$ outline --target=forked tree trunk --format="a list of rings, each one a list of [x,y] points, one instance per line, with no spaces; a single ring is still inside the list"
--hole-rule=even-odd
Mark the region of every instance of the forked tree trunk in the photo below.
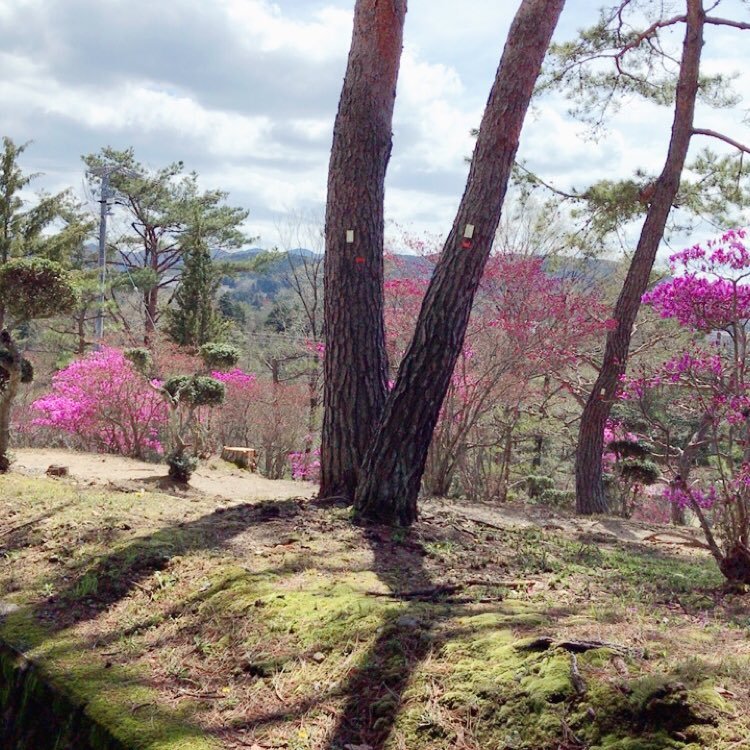
[[[696,98],[699,86],[700,65],[705,17],[702,0],[687,0],[686,31],[680,68],[670,146],[664,168],[657,182],[637,246],[613,314],[617,326],[608,334],[601,370],[582,413],[576,458],[576,507],[579,514],[607,513],[608,507],[603,487],[602,457],[604,446],[604,428],[615,399],[620,376],[625,372],[632,332],[642,297],[646,290],[657,251],[663,236],[668,217],[679,188],[692,134]]]
[[[546,51],[566,0],[523,0],[513,22],[482,121],[465,191],[453,225],[425,296],[411,343],[402,361],[394,388],[388,397],[382,419],[366,457],[354,504],[361,516],[386,523],[409,525],[417,518],[417,497],[431,439],[455,364],[462,348],[473,301],[493,243],[526,112]]]
[[[383,287],[384,183],[392,145],[392,122],[407,0],[356,0],[352,44],[335,126],[329,171],[325,234],[324,279],[324,311],[326,346],[324,365],[324,409],[321,452],[321,496],[353,497],[363,456],[382,411],[387,389],[387,358],[385,349]]]

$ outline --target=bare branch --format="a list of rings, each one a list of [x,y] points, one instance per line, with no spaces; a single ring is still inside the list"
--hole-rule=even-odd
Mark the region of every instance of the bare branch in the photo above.
[[[736,21],[735,20],[716,17],[707,16],[705,20],[707,24],[728,26],[742,30],[750,30],[750,23],[746,22]]]
[[[655,22],[642,32],[637,35],[632,41],[621,49],[616,55],[616,59],[620,60],[627,52],[640,46],[643,41],[648,39],[654,35],[658,29],[672,26],[678,23],[684,23],[688,20],[685,14]]]
[[[694,128],[691,132],[695,135],[702,135],[720,140],[732,146],[741,152],[750,154],[750,146],[745,145],[723,134],[713,130],[698,128]]]

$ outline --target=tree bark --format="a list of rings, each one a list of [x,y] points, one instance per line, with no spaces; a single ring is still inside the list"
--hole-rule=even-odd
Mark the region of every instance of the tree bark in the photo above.
[[[356,0],[352,44],[335,126],[329,170],[325,234],[324,279],[324,324],[326,340],[324,367],[324,413],[322,430],[320,495],[353,497],[363,456],[385,402],[388,376],[385,343],[383,301],[384,182],[392,145],[392,122],[407,6],[406,0]]]
[[[579,514],[587,515],[609,511],[602,479],[603,432],[615,398],[620,376],[625,372],[632,331],[643,295],[646,291],[656,254],[663,236],[668,217],[679,188],[692,134],[696,98],[699,86],[700,65],[705,17],[702,0],[687,0],[686,30],[681,61],[670,145],[663,170],[657,181],[639,240],[613,314],[616,326],[608,335],[601,369],[583,411],[580,425],[576,462],[576,507]]]
[[[10,466],[9,456],[11,407],[20,386],[22,374],[22,356],[13,341],[8,331],[3,331],[0,335],[0,347],[5,353],[0,367],[4,372],[0,389],[0,473],[7,472]]]
[[[365,460],[355,499],[356,508],[361,516],[381,522],[409,525],[417,518],[417,497],[431,439],[456,361],[461,351],[474,298],[493,243],[525,116],[542,63],[565,0],[523,0],[512,24],[482,121],[465,191],[453,225],[425,296],[412,340],[400,367],[395,385],[388,397],[382,418]]]
[[[153,341],[156,329],[156,321],[158,313],[158,287],[156,285],[144,293],[144,344],[149,347]]]

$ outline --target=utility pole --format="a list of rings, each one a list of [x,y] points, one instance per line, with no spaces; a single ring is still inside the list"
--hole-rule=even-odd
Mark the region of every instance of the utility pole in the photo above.
[[[110,173],[116,169],[104,168],[100,170],[91,170],[95,174],[100,171],[101,177],[100,212],[98,262],[99,274],[99,305],[95,325],[95,339],[99,344],[103,338],[104,326],[104,314],[106,271],[106,239],[109,192],[110,188]]]
[[[121,165],[111,165],[92,168],[88,170],[90,174],[101,178],[100,199],[100,215],[98,261],[100,290],[99,295],[99,307],[95,323],[95,340],[99,346],[103,337],[104,329],[104,309],[107,269],[106,246],[107,218],[109,210],[109,201],[112,196],[110,188],[110,175],[119,172],[128,177],[138,177],[137,173]]]

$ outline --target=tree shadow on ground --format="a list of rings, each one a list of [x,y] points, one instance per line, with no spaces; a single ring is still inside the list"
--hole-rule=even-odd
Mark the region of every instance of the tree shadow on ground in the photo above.
[[[107,555],[93,557],[81,562],[71,581],[70,570],[63,573],[52,585],[58,593],[53,599],[40,603],[33,612],[34,616],[43,620],[55,632],[94,618],[123,599],[146,578],[167,566],[173,557],[202,549],[220,548],[249,528],[283,518],[293,517],[301,513],[302,499],[261,503],[248,503],[227,508],[221,507],[211,513],[189,522],[181,522],[137,539]]]
[[[350,675],[344,689],[346,701],[335,728],[327,743],[327,750],[344,750],[351,747],[367,747],[373,750],[382,750],[392,735],[405,702],[405,693],[419,668],[433,651],[461,630],[444,630],[443,625],[465,614],[477,614],[469,606],[479,601],[459,594],[464,588],[459,584],[454,586],[444,580],[434,580],[425,566],[427,552],[418,538],[418,530],[412,529],[402,541],[394,541],[394,529],[370,525],[363,533],[374,556],[372,569],[389,590],[389,597],[406,604],[383,622],[375,641]],[[473,631],[483,627],[466,629]]]
[[[30,520],[12,527],[6,530],[0,534],[0,555],[6,555],[10,552],[17,550],[29,545],[34,535],[39,532],[39,526],[45,521],[51,518],[58,513],[65,510],[75,503],[74,499],[66,502],[59,504],[49,509]]]
[[[425,548],[419,539],[442,543],[450,542],[450,524],[427,537],[424,524],[405,535],[385,527],[363,527],[361,537],[372,553],[372,569],[388,592],[371,593],[403,604],[390,609],[376,633],[374,641],[341,687],[326,689],[277,711],[257,712],[244,726],[251,731],[279,723],[287,723],[332,700],[343,704],[326,744],[327,750],[346,750],[347,746],[368,746],[373,750],[382,750],[392,736],[405,704],[407,691],[415,675],[433,651],[452,638],[460,638],[479,629],[471,624],[453,622],[463,615],[477,614],[476,599],[462,596],[429,572]],[[30,612],[46,623],[51,635],[99,615],[103,611],[116,605],[146,578],[166,566],[173,557],[200,550],[224,548],[242,532],[277,520],[292,519],[317,503],[295,500],[222,507],[193,521],[177,523],[131,541],[102,556],[91,557],[74,570],[58,577],[55,588],[60,592],[52,603],[44,601]],[[632,544],[644,558],[634,555],[627,568],[641,575],[650,563],[654,576],[665,577],[663,568],[655,565],[654,553]],[[179,604],[165,616],[179,615],[189,605],[215,593],[212,587]],[[510,616],[501,626],[521,630],[532,625]],[[299,570],[299,564],[285,564],[264,573],[277,574]],[[128,629],[95,640],[98,646],[132,631]],[[207,734],[228,736],[238,727],[228,726]],[[134,628],[148,627],[152,613]],[[96,587],[91,596],[84,594],[88,585]],[[217,584],[226,588],[232,584],[232,578]],[[556,614],[562,617],[570,613],[562,609]],[[579,554],[573,547],[567,553]],[[154,705],[155,714],[162,710]]]
[[[350,675],[345,688],[347,699],[337,725],[328,743],[329,750],[343,750],[349,745],[365,745],[377,750],[381,750],[391,734],[402,703],[404,693],[415,670],[424,660],[432,647],[431,632],[437,623],[431,608],[425,607],[424,602],[415,597],[397,614],[383,622],[375,641],[359,664]],[[374,526],[364,532],[374,556],[373,570],[397,599],[407,592],[426,592],[435,586],[424,567],[424,552],[420,544],[409,540],[399,543],[391,541],[392,530]]]
[[[45,634],[40,645],[58,657],[69,658],[70,645],[65,636],[59,645],[54,636],[80,623],[95,618],[102,612],[114,606],[145,579],[168,564],[172,557],[199,550],[220,548],[250,527],[268,523],[276,519],[294,517],[301,512],[303,500],[287,500],[220,508],[193,521],[177,523],[136,539],[108,554],[90,557],[78,564],[76,572],[71,576],[70,569],[59,575],[54,584],[57,595],[27,609],[16,610],[11,616],[23,623],[28,616],[44,624]],[[146,712],[155,739],[197,738],[206,734],[182,712],[169,710],[151,702],[132,705],[132,711]],[[106,686],[109,692],[121,694],[126,708],[129,694],[140,695],[139,690],[155,687],[150,679],[130,674],[121,675],[115,667],[106,670]],[[27,535],[33,532],[40,523],[67,507],[68,503],[51,509],[13,530],[4,545],[23,545]],[[34,735],[35,749],[67,747],[67,735],[57,735],[57,726],[49,726],[43,741]],[[28,734],[22,709],[7,703],[6,719]],[[85,674],[99,680],[100,664],[92,663],[88,668],[82,661],[81,668]],[[64,715],[60,720],[60,732],[65,732]],[[34,645],[21,636],[27,647]],[[73,702],[71,709],[80,713]]]

